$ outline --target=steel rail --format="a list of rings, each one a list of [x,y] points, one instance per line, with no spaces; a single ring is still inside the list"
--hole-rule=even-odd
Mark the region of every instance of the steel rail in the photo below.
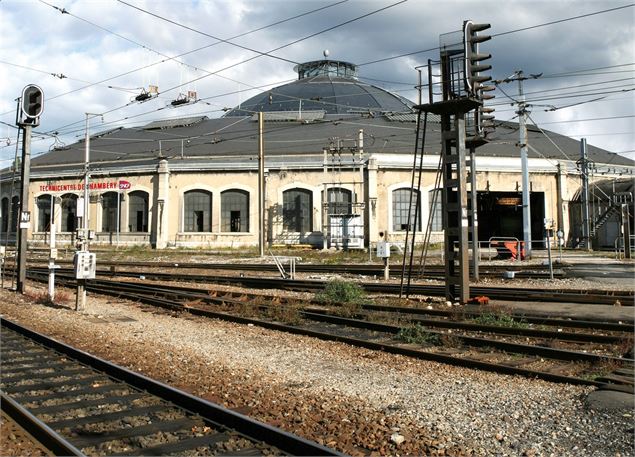
[[[582,333],[558,331],[519,327],[509,327],[502,325],[483,324],[470,322],[465,322],[453,320],[425,319],[420,318],[408,318],[408,322],[412,324],[416,324],[427,327],[455,329],[460,330],[499,334],[537,338],[556,339],[562,341],[604,344],[617,344],[624,341],[624,336],[612,335],[599,335],[588,333]],[[306,311],[316,314],[329,315],[334,315],[324,310],[307,308]]]
[[[147,294],[129,291],[135,288],[136,284],[124,283],[120,290],[116,290],[122,285],[110,282],[102,284],[97,281],[89,281],[87,285],[88,290],[125,298],[128,293],[132,298],[146,304],[157,306],[174,311],[186,311],[192,314],[240,323],[257,325],[261,327],[314,337],[325,340],[338,341],[358,346],[440,362],[458,366],[464,366],[506,374],[517,374],[528,377],[535,377],[551,381],[600,386],[606,383],[526,369],[450,356],[443,354],[405,348],[395,345],[374,342],[267,321],[239,316],[228,313],[203,309],[193,305],[187,305],[156,295],[162,292],[160,288],[142,285]],[[471,337],[458,337],[475,346],[486,347],[498,347],[507,351],[538,355],[559,360],[583,360],[596,362],[612,360],[622,363],[633,363],[631,359],[623,359],[571,351],[556,350],[549,348],[487,340]],[[398,327],[364,322],[351,319],[328,317],[333,322],[360,327],[368,325],[367,328],[394,333],[399,331]],[[325,318],[318,314],[308,317],[316,320]],[[206,298],[206,295],[200,291],[194,298]],[[195,294],[187,293],[186,298],[192,298]],[[176,291],[170,294],[177,296]]]
[[[587,329],[591,328],[601,330],[634,333],[635,329],[633,322],[629,323],[625,323],[584,319],[555,318],[548,315],[543,315],[534,313],[530,314],[514,312],[510,312],[508,315],[515,320],[519,321],[524,320],[526,323],[553,326],[579,328]],[[454,318],[458,315],[456,311],[394,306],[370,304],[362,304],[362,308],[368,310],[404,314],[439,316],[449,318]],[[482,310],[477,308],[481,305],[467,305],[465,310],[458,311],[458,314],[465,317],[478,317],[488,313],[487,309]]]
[[[516,327],[512,328],[508,327],[467,322],[459,322],[450,320],[446,321],[435,319],[410,318],[411,323],[418,323],[422,325],[440,328],[453,328],[474,331],[541,338],[547,338],[578,342],[589,342],[601,344],[615,344],[623,341],[623,337],[612,335],[600,335],[581,333],[573,333]],[[187,298],[193,300],[201,299],[210,302],[220,301],[228,302],[227,298],[210,297],[208,290],[181,286],[163,286],[111,281],[108,287],[121,287],[125,291],[147,291],[155,295],[160,294],[182,299]],[[413,308],[399,307],[390,311],[401,314],[412,314]],[[385,312],[386,307],[371,305],[362,305],[363,310],[375,308]],[[628,331],[633,332],[632,326],[624,325],[618,325],[618,331]],[[316,313],[321,313],[316,310],[310,310]],[[616,330],[615,324],[611,329]],[[591,328],[590,324],[585,328]],[[322,310],[322,314],[327,313]]]
[[[635,295],[630,292],[601,291],[596,294],[588,291],[556,290],[540,290],[525,288],[481,287],[470,287],[472,296],[486,296],[492,299],[528,301],[614,305],[617,300],[624,306],[634,306]],[[315,280],[289,280],[277,278],[240,277],[228,276],[194,275],[152,272],[114,271],[98,270],[98,274],[104,276],[117,276],[154,278],[162,280],[216,283],[233,285],[240,284],[246,287],[306,291],[322,290],[328,282]],[[399,284],[380,284],[360,281],[359,285],[367,292],[398,294],[400,288]],[[415,285],[410,285],[410,294],[415,295],[421,295],[442,296],[446,293],[443,285]],[[60,273],[71,272],[67,269],[59,269]],[[45,271],[45,269],[34,269],[31,271]]]
[[[613,335],[599,335],[584,333],[554,331],[517,327],[508,327],[465,322],[449,321],[431,319],[411,318],[407,320],[412,324],[417,324],[429,327],[446,328],[469,331],[539,338],[556,339],[562,341],[603,344],[617,344],[623,342],[625,337]],[[143,294],[135,293],[141,289],[151,294],[155,297],[159,295],[174,297],[176,299],[202,300],[209,303],[240,305],[245,302],[231,298],[209,296],[204,289],[194,292],[189,290],[176,293],[168,288],[157,286],[138,285],[134,283],[111,283],[106,286],[101,286],[91,283],[91,290],[110,294],[116,291],[121,291],[131,295],[138,299],[142,298]],[[308,317],[317,320],[317,315],[324,316],[324,319],[339,317],[327,311],[307,308],[301,312]],[[356,322],[367,322],[369,328],[375,324],[366,320],[359,320]],[[261,308],[268,308],[268,305],[257,305]],[[589,354],[580,353],[583,359]],[[396,327],[397,331],[392,333],[397,333],[400,329]],[[362,325],[358,323],[354,326]]]
[[[286,454],[295,455],[341,455],[333,450],[313,442],[258,421],[236,412],[197,397],[103,359],[99,358],[61,342],[0,317],[0,326],[10,329],[46,347],[65,355],[78,362],[105,374],[110,377],[121,381],[139,390],[161,398],[191,413],[198,415],[204,419],[227,429],[234,430],[238,433],[253,440],[276,447]]]
[[[0,408],[9,417],[19,425],[41,444],[45,448],[57,456],[86,456],[83,453],[34,415],[4,392],[0,389]]]
[[[448,355],[381,343],[313,330],[267,321],[244,317],[226,313],[201,309],[193,306],[183,306],[183,309],[191,314],[209,318],[214,318],[241,324],[250,324],[265,328],[299,335],[308,336],[327,341],[341,342],[355,346],[374,350],[457,366],[510,375],[519,375],[524,377],[542,379],[547,381],[600,387],[608,385],[607,383],[586,379],[527,369],[506,365],[465,358],[455,357]],[[166,307],[173,310],[180,305],[167,304],[165,300],[147,297],[142,301],[147,304],[152,304],[157,299],[157,306]]]
[[[569,350],[557,349],[536,345],[514,343],[503,341],[452,334],[452,336],[460,340],[467,345],[473,347],[491,347],[503,351],[515,353],[520,353],[538,356],[555,360],[576,361],[583,361],[599,363],[604,362],[629,363],[635,363],[635,360],[616,357]],[[384,324],[374,323],[362,320],[342,317],[318,313],[302,312],[300,313],[307,318],[313,320],[369,330],[383,332],[395,335],[401,331],[402,327]],[[426,329],[427,332],[439,336],[448,336],[448,334],[441,332]]]
[[[468,331],[473,331],[540,338],[545,338],[576,342],[587,342],[601,344],[615,344],[623,342],[625,337],[616,335],[603,335],[535,329],[518,327],[509,327],[468,322],[459,322],[452,320],[445,321],[436,319],[409,318],[410,322],[431,327],[460,329]],[[208,290],[189,287],[175,286],[164,286],[135,283],[109,281],[107,286],[99,286],[97,282],[91,281],[92,290],[110,294],[110,291],[120,290],[133,295],[136,300],[143,296],[137,293],[143,291],[154,296],[161,295],[177,299],[204,300],[208,302],[235,303],[244,303],[235,299],[210,296]],[[422,314],[414,311],[426,311],[412,308],[399,307],[390,311],[400,314]],[[628,331],[633,332],[633,326],[615,324],[609,327],[614,331]],[[372,305],[362,305],[363,309],[375,309],[385,311],[388,307]],[[312,313],[328,314],[328,312],[311,309]],[[585,320],[586,328],[592,328],[589,322]],[[566,320],[560,320],[557,324],[566,323]],[[481,313],[474,313],[477,318]],[[520,320],[525,318],[521,315]]]
[[[279,268],[275,264],[261,263],[221,263],[205,262],[201,263],[181,262],[148,262],[126,261],[99,261],[100,266],[119,267],[157,268],[163,269],[168,268],[217,270],[242,271],[258,271],[277,272]],[[341,273],[367,275],[384,276],[384,266],[380,264],[322,264],[296,263],[296,272],[315,273]],[[481,266],[479,274],[494,276],[507,271],[513,271],[516,277],[529,278],[548,278],[551,274],[547,271],[540,271],[534,266],[519,265],[515,266],[494,266]],[[413,276],[420,278],[429,277],[442,277],[446,274],[442,265],[427,266],[425,275],[417,274]],[[56,263],[63,265],[73,265],[71,260],[60,260]],[[554,270],[555,277],[561,277],[565,275],[562,270]],[[29,261],[30,266],[41,266],[35,261]]]

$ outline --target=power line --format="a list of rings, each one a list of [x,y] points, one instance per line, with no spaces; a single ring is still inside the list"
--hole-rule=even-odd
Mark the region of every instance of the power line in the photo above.
[[[577,76],[576,73],[581,73],[589,71],[602,70],[614,68],[618,68],[626,66],[631,66],[635,65],[635,63],[628,63],[626,64],[619,64],[615,65],[598,67],[582,69],[578,70],[572,70],[558,73],[543,75],[542,78],[550,78],[564,76]],[[627,71],[632,73],[632,70]],[[604,74],[602,73],[596,73],[599,74]]]
[[[609,80],[600,81],[592,83],[581,84],[555,88],[551,89],[542,89],[537,91],[525,92],[525,95],[550,92],[561,90],[569,90],[574,88],[585,87],[596,85],[602,85],[615,82],[619,82],[633,80],[635,79],[635,77],[631,77],[629,78],[624,78]],[[610,87],[614,88],[615,86]]]
[[[552,124],[573,123],[581,122],[596,121],[607,120],[620,119],[631,118],[635,117],[635,115],[626,115],[622,116],[600,117],[594,118],[582,119],[562,121],[542,122],[542,125]]]
[[[626,5],[599,11],[562,19],[539,24],[531,26],[490,35],[493,37],[501,36],[542,27],[579,19],[596,15],[602,14],[635,6],[635,4]],[[439,50],[441,46],[437,46],[432,48],[406,53],[395,56],[379,59],[359,64],[359,66],[364,66],[387,61],[418,54]],[[460,42],[455,44],[461,44]]]
[[[208,77],[219,73],[226,70],[256,59],[264,55],[290,46],[343,26],[381,12],[405,2],[406,0],[401,0],[392,4],[372,11],[335,25],[314,33],[298,39],[286,44],[258,55],[230,65],[205,75],[162,91],[161,93],[165,93]],[[121,106],[107,111],[100,114],[106,114],[125,107],[132,103],[128,103]],[[64,126],[57,129],[58,130],[77,124],[84,121],[78,121]]]
[[[208,75],[205,75],[190,81],[185,84],[189,84],[201,80],[210,76],[256,59],[260,57],[285,48],[306,40],[327,32],[349,24],[394,7],[407,1],[408,0],[401,0],[389,5],[340,23],[317,32],[305,36],[265,52],[265,53],[255,56],[215,71]],[[164,92],[170,91],[180,87],[184,84],[180,84],[163,91]]]
[[[220,42],[253,52],[262,56],[266,56],[286,62],[295,64],[299,63],[294,61],[274,55],[269,52],[262,52],[252,48],[235,43],[229,40],[223,39],[180,23],[173,20],[149,11],[131,4],[123,0],[118,0],[118,2],[144,13],[161,20],[185,29],[219,41]]]
[[[140,71],[165,62],[169,60],[173,60],[183,65],[189,66],[198,70],[206,71],[175,59],[209,48],[216,45],[221,42],[220,41],[215,42],[171,57],[160,53],[140,43],[134,43],[146,49],[151,50],[159,55],[163,55],[167,58],[162,60],[104,79],[95,83],[85,82],[89,85],[47,98],[48,101],[97,85]],[[302,17],[309,15],[314,13],[340,4],[349,0],[345,0],[307,11],[285,19],[277,21],[261,27],[230,37],[228,40],[232,40],[250,34]],[[73,18],[74,17],[115,35],[130,41],[118,34],[98,25],[72,14]],[[71,14],[66,10],[44,2],[42,2],[65,14]],[[242,83],[221,75],[217,76],[248,86],[250,84]],[[2,115],[11,114],[12,111],[0,114]],[[110,86],[106,86],[110,88],[117,89],[116,87]]]

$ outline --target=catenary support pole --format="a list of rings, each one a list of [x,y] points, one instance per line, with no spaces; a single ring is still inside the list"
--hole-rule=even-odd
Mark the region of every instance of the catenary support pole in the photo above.
[[[264,122],[263,113],[262,111],[258,113],[259,146],[258,153],[258,186],[259,236],[259,253],[260,257],[264,257],[265,231],[264,214],[265,216],[264,191],[264,139],[263,132]]]
[[[470,192],[471,206],[472,224],[471,228],[472,234],[472,279],[479,282],[479,267],[480,255],[478,229],[478,201],[477,194],[476,167],[475,158],[476,148],[472,145],[470,148]]]
[[[587,250],[591,250],[591,236],[590,229],[589,206],[589,193],[588,172],[587,149],[587,145],[586,138],[581,138],[580,149],[580,168],[582,184],[582,239],[583,247]]]
[[[523,219],[523,239],[525,247],[525,255],[527,259],[531,258],[532,252],[531,239],[532,235],[531,230],[530,188],[528,166],[528,153],[526,119],[527,114],[525,100],[522,87],[523,75],[523,71],[516,71],[519,90],[519,108],[517,113],[519,117],[519,131],[520,137],[519,142],[521,159],[522,179],[522,197]],[[519,259],[522,257],[519,252]]]
[[[56,235],[56,224],[50,222],[49,229],[50,236],[49,239],[49,261],[48,266],[49,270],[48,285],[48,298],[50,302],[54,302],[55,296],[55,270]],[[52,195],[50,200],[54,201],[54,197]],[[53,217],[51,215],[51,220]]]
[[[88,252],[89,214],[89,172],[90,150],[90,143],[89,122],[90,118],[93,114],[89,113],[85,113],[86,117],[85,122],[85,150],[84,173],[84,193],[83,202],[82,225],[81,235],[82,234],[80,250],[82,252]],[[86,299],[86,279],[82,278],[77,278],[76,302],[75,311],[82,311],[85,309]]]
[[[18,270],[16,290],[20,293],[25,294],[26,266],[26,261],[27,241],[29,222],[26,218],[28,212],[30,173],[31,137],[32,125],[24,124],[23,129],[22,162],[21,169],[20,212],[18,218],[19,227],[18,232],[18,255],[17,262]]]

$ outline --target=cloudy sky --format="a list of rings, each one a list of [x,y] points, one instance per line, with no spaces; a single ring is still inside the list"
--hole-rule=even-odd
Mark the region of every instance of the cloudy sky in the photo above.
[[[296,63],[320,59],[327,48],[331,58],[359,64],[359,78],[417,101],[417,66],[439,57],[439,35],[460,29],[464,19],[490,23],[492,39],[481,46],[483,51],[491,53],[492,77],[503,80],[518,70],[543,76],[525,81],[523,87],[531,108],[531,120],[544,129],[558,132],[635,159],[635,7],[626,0],[526,0],[516,1],[364,0],[169,0],[0,0],[0,167],[10,166],[16,151],[15,101],[26,84],[38,84],[45,93],[45,109],[32,143],[33,154],[40,154],[55,146],[75,142],[84,135],[85,113],[104,113],[103,119],[91,119],[91,133],[115,127],[141,125],[156,119],[202,114],[214,117],[263,90],[288,82],[298,77],[292,69]],[[493,103],[498,120],[514,120],[518,83],[501,84]],[[170,102],[194,89],[200,102],[172,109]],[[151,85],[158,86],[159,96],[143,103],[131,101]]]

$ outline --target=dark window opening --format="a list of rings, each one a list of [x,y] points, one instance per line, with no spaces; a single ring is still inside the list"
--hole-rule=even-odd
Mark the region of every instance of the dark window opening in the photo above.
[[[129,193],[129,202],[128,207],[129,221],[128,228],[130,232],[148,232],[148,202],[149,198],[147,192],[139,191],[134,191]]]
[[[304,189],[291,189],[283,193],[283,228],[288,231],[295,232],[307,232],[311,230],[312,224],[312,193]]]
[[[61,232],[74,232],[77,227],[77,217],[76,213],[77,205],[77,195],[71,194],[66,194],[62,196],[61,208],[62,206]]]
[[[211,232],[212,197],[210,192],[198,190],[189,191],[184,194],[184,232]]]
[[[221,193],[221,230],[224,232],[249,232],[249,196],[248,192],[240,190],[228,190]]]
[[[415,223],[413,225],[415,213],[417,213],[416,228],[417,231],[421,231],[421,212],[416,210],[419,204],[419,191],[412,191],[408,188],[394,190],[392,194],[392,200],[393,206],[392,210],[393,224],[393,231],[405,231],[409,229],[412,230]],[[412,206],[410,203],[411,195],[412,193]]]

